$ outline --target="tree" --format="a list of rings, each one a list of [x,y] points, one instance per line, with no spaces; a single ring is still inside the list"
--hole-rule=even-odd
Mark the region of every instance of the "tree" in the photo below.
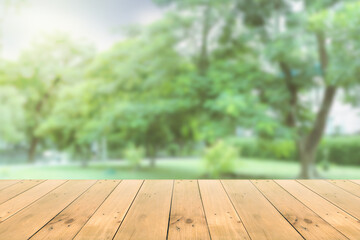
[[[227,1],[218,6],[215,1],[195,1],[157,0],[161,4],[172,4],[176,6],[176,11],[188,16],[190,8],[193,18],[191,26],[202,26],[199,31],[192,31],[196,39],[200,39],[198,59],[197,67],[199,74],[194,80],[199,79],[201,84],[197,94],[208,117],[207,122],[214,122],[221,125],[225,119],[232,119],[233,127],[237,125],[253,128],[261,138],[270,139],[275,137],[290,138],[296,142],[301,168],[300,176],[304,178],[318,177],[315,165],[315,154],[325,130],[327,118],[336,95],[340,88],[347,90],[349,99],[355,101],[354,93],[351,89],[358,85],[357,74],[360,66],[356,56],[358,42],[358,31],[355,27],[359,20],[357,1],[341,1],[335,0],[319,1]],[[313,92],[323,90],[323,96],[318,107],[314,108]],[[218,135],[227,135],[224,131]],[[344,53],[343,46],[348,46]],[[216,73],[212,77],[209,72]],[[227,86],[220,84],[226,82]]]
[[[184,96],[191,97],[191,80],[187,76],[192,70],[192,65],[176,51],[177,35],[171,30],[174,25],[179,24],[173,16],[168,17],[145,28],[133,27],[128,29],[129,39],[119,43],[109,50],[96,58],[89,71],[89,75],[97,85],[102,86],[93,93],[101,103],[98,113],[100,117],[108,119],[107,124],[109,131],[103,132],[109,140],[110,145],[115,142],[125,147],[129,142],[144,147],[147,155],[151,161],[151,165],[154,166],[158,151],[166,145],[172,142],[182,143],[193,138],[191,127],[189,126],[191,114],[194,110],[194,104]]]
[[[34,43],[31,49],[23,52],[19,60],[16,64],[16,70],[14,74],[8,76],[8,84],[16,87],[25,100],[23,108],[25,113],[24,131],[28,145],[28,161],[33,163],[35,156],[38,145],[43,141],[43,136],[38,132],[42,125],[50,114],[54,106],[57,103],[59,90],[66,85],[70,85],[81,77],[81,68],[92,57],[92,50],[86,45],[76,43],[65,35],[57,35],[46,38]]]
[[[25,100],[17,89],[11,86],[2,86],[1,85],[0,92],[0,113],[1,117],[0,136],[0,141],[1,141],[10,145],[15,145],[21,143],[25,137],[23,131],[23,123],[25,120],[23,105]]]
[[[320,2],[303,1],[303,11],[297,11],[294,7],[295,2],[278,1],[267,7],[265,2],[257,2],[264,7],[258,8],[251,5],[242,5],[240,11],[245,13],[245,21],[251,32],[260,38],[258,47],[267,54],[258,54],[266,58],[269,67],[275,74],[270,84],[258,88],[264,102],[269,105],[275,113],[276,118],[284,124],[292,133],[292,138],[296,141],[301,167],[300,177],[305,178],[319,177],[315,167],[315,157],[317,148],[324,133],[327,119],[336,95],[340,88],[347,88],[359,83],[356,77],[360,66],[353,52],[358,44],[358,30],[353,27],[359,20],[359,3],[345,3],[350,1],[324,1]],[[323,89],[323,95],[318,108],[314,111],[313,107],[309,100],[309,94],[316,89]],[[343,46],[350,46],[344,52]],[[277,65],[280,73],[275,71]],[[279,24],[283,19],[283,25]]]
[[[234,1],[229,0],[220,2],[211,0],[206,1],[190,0],[185,1],[169,0],[158,0],[157,3],[167,6],[172,5],[176,10],[172,14],[184,24],[174,25],[170,31],[179,33],[183,33],[178,40],[177,44],[179,45],[177,49],[184,57],[190,61],[194,69],[188,76],[191,80],[192,96],[191,100],[196,103],[194,107],[195,113],[192,123],[197,140],[203,140],[207,145],[222,137],[234,134],[236,127],[248,116],[252,117],[255,111],[259,106],[255,101],[249,89],[249,85],[255,74],[244,75],[243,73],[248,73],[256,68],[253,61],[248,61],[247,58],[251,51],[245,44],[245,39],[241,38],[228,41],[232,36],[232,26],[236,24],[234,8]],[[234,110],[235,106],[254,106],[255,108],[247,109],[245,108]],[[241,77],[243,81],[233,81]],[[242,62],[240,66],[237,62]],[[240,114],[243,118],[238,118]]]

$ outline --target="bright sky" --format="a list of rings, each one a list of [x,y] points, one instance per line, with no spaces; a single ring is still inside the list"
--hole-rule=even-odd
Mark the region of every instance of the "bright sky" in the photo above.
[[[330,117],[329,119],[327,131],[328,133],[332,133],[338,125],[341,129],[341,131],[347,134],[358,133],[360,133],[360,110],[359,108],[355,108],[349,104],[346,104],[342,103],[341,98],[342,96],[341,91],[337,99],[338,101],[335,102],[331,111]]]
[[[30,46],[32,40],[41,36],[45,33],[52,33],[58,31],[68,33],[74,37],[86,39],[86,41],[94,43],[99,50],[104,50],[122,38],[119,30],[123,26],[131,24],[148,24],[158,19],[163,15],[163,11],[156,6],[149,0],[26,0],[26,4],[17,11],[13,9],[5,15],[2,28],[3,39],[2,56],[7,59],[16,59],[20,52],[24,49]],[[346,133],[360,132],[360,111],[350,106],[337,101],[333,107],[329,121],[328,132],[330,132],[337,126],[341,126],[342,130]],[[0,5],[0,14],[3,14],[3,10]]]
[[[25,4],[18,10],[13,9],[5,15],[3,25],[3,43],[2,56],[8,59],[15,59],[21,50],[27,47],[31,44],[32,39],[39,37],[45,33],[52,33],[57,31],[69,33],[78,38],[84,38],[93,43],[101,50],[106,49],[121,38],[119,31],[120,27],[132,24],[147,24],[161,17],[163,12],[149,0],[27,0]]]

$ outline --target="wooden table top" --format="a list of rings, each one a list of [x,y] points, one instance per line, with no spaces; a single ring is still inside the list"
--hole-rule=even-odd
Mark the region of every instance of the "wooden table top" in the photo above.
[[[0,240],[35,239],[143,239],[271,239],[277,240],[308,239],[360,239],[360,180],[156,180],[0,180]]]

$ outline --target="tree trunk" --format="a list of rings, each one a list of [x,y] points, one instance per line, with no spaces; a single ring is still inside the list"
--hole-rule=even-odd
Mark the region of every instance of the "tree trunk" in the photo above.
[[[299,178],[304,179],[308,179],[319,178],[320,176],[316,168],[316,152],[317,146],[314,146],[313,149],[306,149],[306,147],[305,147],[307,143],[299,143],[297,148],[298,148],[299,159],[301,164],[301,168]]]
[[[31,138],[30,147],[28,151],[28,160],[27,158],[28,163],[34,163],[35,160],[36,150],[38,143],[39,139],[35,137],[33,137]]]
[[[152,146],[148,146],[147,149],[147,154],[149,158],[150,162],[150,167],[155,167],[156,163],[157,149],[156,147]]]
[[[150,158],[150,167],[155,167],[156,163],[156,157],[152,156]]]
[[[315,178],[319,177],[315,168],[315,154],[321,139],[323,137],[326,125],[326,121],[330,111],[333,102],[335,97],[337,88],[333,86],[328,86],[325,91],[322,103],[317,115],[314,125],[310,133],[298,147],[299,153],[299,157],[301,161],[302,170],[300,176],[303,178]]]
[[[316,168],[315,159],[315,155],[311,153],[301,153],[300,155],[301,165],[301,169],[299,178],[302,179],[310,179],[319,178],[319,175]]]
[[[211,28],[210,17],[210,6],[211,5],[207,4],[204,10],[203,14],[203,18],[201,39],[201,43],[200,54],[198,62],[198,70],[201,76],[205,76],[209,65],[208,52],[208,41],[209,33]]]
[[[336,85],[328,85],[325,89],[321,105],[317,113],[315,121],[312,127],[310,132],[298,145],[299,156],[301,163],[301,167],[300,178],[318,178],[320,177],[316,169],[316,152],[319,144],[324,134],[327,119],[329,114],[336,95],[337,89]],[[322,31],[316,34],[318,50],[319,60],[321,64],[323,78],[326,80],[326,72],[329,60],[326,48],[326,36]]]
[[[91,158],[91,149],[90,151],[87,147],[83,147],[80,146],[76,147],[76,149],[77,153],[80,158],[81,162],[81,167],[86,168],[88,167],[90,158]]]
[[[49,99],[52,92],[60,81],[61,81],[61,78],[60,77],[56,77],[49,88],[43,95],[40,99],[35,106],[35,110],[39,117],[40,117],[43,110],[43,107],[46,102]],[[37,126],[36,124],[31,130],[31,135],[33,135],[31,138],[30,142],[30,146],[28,152],[28,160],[27,158],[28,163],[33,163],[35,160],[36,150],[39,140],[39,138],[35,136],[34,137],[34,132]]]
[[[101,160],[103,161],[107,161],[108,159],[107,145],[107,141],[106,137],[102,137],[101,142]]]
[[[81,167],[83,168],[87,168],[89,164],[89,162],[88,157],[84,156],[81,161]]]

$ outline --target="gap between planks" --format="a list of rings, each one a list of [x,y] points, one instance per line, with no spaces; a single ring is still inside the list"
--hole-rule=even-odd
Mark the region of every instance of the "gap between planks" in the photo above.
[[[181,180],[127,180],[119,181],[69,180],[46,180],[10,180],[0,184],[0,193],[6,193],[0,208],[0,239],[24,239],[32,236],[32,239],[134,239],[233,239],[304,239],[356,239],[360,229],[359,224],[360,212],[358,190],[360,186],[356,180],[318,180],[314,181],[294,180]],[[7,207],[11,210],[7,216],[5,212]],[[70,227],[63,229],[65,221]]]

